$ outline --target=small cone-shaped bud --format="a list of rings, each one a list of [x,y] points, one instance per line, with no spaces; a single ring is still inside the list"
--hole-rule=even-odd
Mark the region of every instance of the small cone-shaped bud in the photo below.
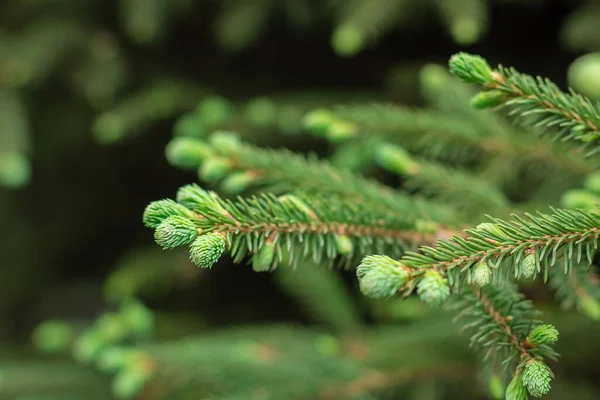
[[[351,138],[355,136],[357,130],[356,126],[348,122],[344,121],[334,121],[329,127],[326,134],[327,138],[328,139],[333,142],[341,142]]]
[[[235,133],[227,131],[216,131],[209,137],[209,143],[218,151],[222,154],[228,155],[232,155],[237,153],[241,147],[242,143],[239,136]]]
[[[386,256],[374,255],[365,257],[357,269],[357,276],[359,279],[360,289],[363,294],[371,298],[384,299],[393,297],[402,287],[408,281],[409,271],[402,263]]]
[[[250,122],[256,125],[263,126],[272,124],[276,121],[277,115],[277,105],[272,99],[262,97],[251,100],[246,106],[245,112],[246,116]]]
[[[493,78],[492,75],[492,69],[484,58],[466,53],[460,52],[452,56],[449,61],[449,66],[450,72],[465,82],[484,84],[491,82]]]
[[[478,225],[477,224],[476,229],[480,231],[485,231],[489,233],[496,235],[494,236],[499,236],[503,238],[507,238],[508,237],[504,231],[499,225],[492,223],[482,223]]]
[[[365,46],[365,38],[363,32],[359,29],[349,24],[345,24],[337,27],[333,33],[331,40],[332,46],[338,55],[345,57],[349,57],[358,53]]]
[[[548,366],[543,362],[536,359],[528,361],[525,365],[522,380],[529,393],[534,397],[541,397],[549,392],[551,385],[552,373]]]
[[[18,152],[11,152],[4,154],[0,154],[0,185],[5,187],[14,189],[22,187],[29,182],[31,174],[31,165],[26,155]]]
[[[542,345],[548,345],[553,344],[557,341],[559,337],[559,333],[557,329],[552,325],[548,324],[544,324],[536,327],[531,332],[528,337],[529,343],[535,346]]]
[[[272,270],[273,263],[275,256],[275,246],[273,242],[267,241],[254,255],[252,261],[252,267],[255,272],[266,272]]]
[[[597,77],[600,76],[600,53],[596,52],[584,55],[576,59],[569,68],[568,75],[569,84],[579,93],[596,100],[600,99],[600,82]]]
[[[584,182],[584,187],[588,190],[596,194],[600,195],[600,172],[595,172],[590,174],[586,177],[586,178]]]
[[[154,313],[142,303],[134,299],[123,304],[120,310],[120,314],[121,316],[128,326],[131,332],[137,335],[148,335],[154,330],[155,320]]]
[[[47,353],[53,353],[60,352],[68,348],[74,335],[72,327],[68,324],[66,322],[54,320],[50,320],[42,323],[35,328],[32,336],[33,344],[37,350]]]
[[[201,138],[204,134],[206,129],[204,125],[200,119],[197,114],[186,114],[179,118],[176,122],[173,128],[174,134],[175,136],[184,137],[197,138]]]
[[[335,116],[333,112],[327,109],[316,109],[305,114],[302,120],[302,124],[305,129],[310,132],[322,135],[326,134],[328,132],[329,128],[336,120]]]
[[[199,177],[207,182],[212,183],[216,182],[225,176],[231,169],[231,164],[229,160],[225,158],[218,157],[210,158],[203,162],[199,170]]]
[[[422,301],[432,306],[438,306],[445,302],[450,293],[447,281],[438,271],[428,270],[422,277],[417,287],[417,293]]]
[[[530,278],[534,277],[537,272],[536,255],[531,253],[525,256],[521,262],[520,269],[521,267],[521,277],[526,278]]]
[[[106,343],[98,332],[94,330],[89,330],[80,335],[74,342],[73,351],[73,355],[76,360],[83,363],[88,363],[94,361],[101,352]]]
[[[199,267],[204,268],[211,268],[216,261],[220,258],[224,251],[226,243],[224,237],[218,233],[209,232],[196,238],[190,246],[190,258],[193,263]]]
[[[471,100],[471,105],[476,108],[482,108],[493,107],[503,103],[505,99],[505,94],[498,90],[492,90],[488,91],[483,91],[474,96]]]
[[[527,390],[522,380],[522,373],[517,373],[512,379],[507,388],[505,396],[505,400],[528,400],[528,395]]]
[[[196,113],[202,123],[206,126],[212,127],[221,123],[228,119],[233,112],[231,104],[226,98],[219,96],[209,96],[200,102],[196,109]]]
[[[413,175],[419,172],[419,164],[414,161],[409,153],[403,148],[397,145],[387,143],[383,143],[376,148],[375,155],[375,161],[382,167],[392,172],[402,175]]]
[[[474,270],[473,269],[472,278],[474,283],[480,286],[484,286],[490,283],[492,273],[491,269],[487,262],[482,262],[478,263]]]
[[[579,305],[581,308],[582,312],[586,314],[590,318],[594,320],[600,320],[600,304],[597,300],[593,298],[588,295],[584,295],[586,296],[580,297],[580,301]]]
[[[202,162],[213,155],[213,150],[202,140],[186,137],[175,137],[166,146],[165,154],[168,162],[173,166],[184,168],[198,168]]]
[[[258,174],[254,171],[242,171],[233,173],[225,178],[221,184],[222,191],[228,194],[237,194],[242,192],[252,185],[258,178]]]
[[[164,249],[170,249],[186,245],[195,239],[197,235],[197,229],[192,221],[186,218],[179,216],[170,216],[158,225],[155,231],[154,238],[157,244]]]
[[[336,248],[339,254],[343,255],[347,255],[352,254],[354,247],[352,240],[347,236],[345,235],[336,235],[335,238],[336,244]]]
[[[183,186],[179,188],[177,192],[176,197],[177,202],[183,205],[187,208],[192,209],[196,209],[200,206],[206,204],[211,198],[207,192],[196,184],[189,184]]]
[[[574,189],[568,191],[564,193],[561,199],[561,205],[566,208],[575,209],[580,209],[591,210],[595,209],[600,202],[600,197],[586,190],[578,189]]]
[[[144,224],[148,227],[155,228],[167,218],[171,216],[180,216],[185,218],[189,218],[193,217],[193,213],[184,206],[170,199],[165,199],[163,200],[155,201],[149,204],[144,211],[143,218]]]

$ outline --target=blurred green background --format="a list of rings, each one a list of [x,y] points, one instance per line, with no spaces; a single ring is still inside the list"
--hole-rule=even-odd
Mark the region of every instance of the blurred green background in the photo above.
[[[261,145],[316,152],[325,158],[332,153],[332,146],[319,138],[303,134],[300,119],[310,109],[340,103],[388,100],[416,106],[424,104],[419,91],[419,71],[427,62],[444,64],[452,53],[463,50],[484,55],[490,62],[516,66],[522,71],[549,77],[564,88],[568,83],[592,98],[600,98],[600,43],[600,5],[596,1],[552,0],[101,0],[5,0],[0,3],[0,354],[7,366],[34,357],[30,344],[31,332],[41,321],[57,318],[86,323],[134,294],[156,313],[158,334],[165,338],[251,324],[291,323],[315,328],[315,316],[323,311],[306,310],[290,287],[278,282],[277,275],[252,273],[252,269],[223,260],[212,271],[199,271],[188,262],[186,252],[163,252],[154,245],[151,232],[140,222],[143,209],[150,201],[173,195],[180,185],[199,180],[196,175],[169,167],[164,150],[173,133],[225,128],[239,130],[245,140]],[[600,377],[594,353],[579,353],[569,370],[584,398],[600,398],[593,382]],[[353,272],[338,272],[362,323],[370,324],[382,316],[364,313],[364,301],[357,293]],[[456,392],[422,388],[413,398],[486,398],[476,389],[471,397],[452,397],[469,392],[464,381]],[[381,310],[382,315],[410,313],[425,313],[416,304],[401,310]],[[5,398],[26,398],[9,391]]]

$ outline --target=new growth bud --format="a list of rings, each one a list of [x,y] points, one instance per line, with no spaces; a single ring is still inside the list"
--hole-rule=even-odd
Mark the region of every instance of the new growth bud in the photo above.
[[[336,244],[336,248],[339,254],[344,255],[348,255],[352,253],[354,248],[352,240],[347,236],[345,235],[336,235],[335,238]]]
[[[363,294],[369,297],[380,299],[392,298],[402,287],[407,282],[409,275],[409,270],[400,262],[386,256],[375,255],[365,257],[357,269],[357,274],[360,284],[360,289]]]
[[[143,214],[143,220],[145,225],[151,228],[155,228],[167,218],[171,216],[180,216],[186,218],[193,218],[193,213],[184,206],[170,199],[166,199],[164,200],[154,201],[147,206]]]
[[[419,172],[419,164],[413,160],[410,154],[403,148],[397,145],[385,143],[378,146],[375,152],[375,161],[382,167],[392,172],[402,175],[413,175]]]
[[[538,326],[532,330],[528,337],[529,343],[535,346],[543,345],[547,345],[554,344],[558,340],[559,334],[558,330],[552,325],[548,324]]]
[[[528,396],[527,390],[522,380],[522,374],[519,372],[514,375],[506,390],[505,400],[527,400]]]
[[[211,268],[224,252],[226,244],[224,236],[218,233],[209,232],[196,238],[190,246],[190,258],[193,263],[199,267],[204,268]]]
[[[480,286],[484,286],[490,283],[492,272],[489,266],[487,261],[485,261],[477,264],[472,274],[472,278],[473,282]]]
[[[534,397],[541,397],[549,392],[551,387],[550,383],[552,378],[552,373],[548,366],[543,362],[536,359],[532,359],[525,364],[522,380],[529,393]]]
[[[521,262],[520,268],[521,270],[520,276],[524,278],[530,278],[534,277],[537,272],[537,268],[536,257],[534,253],[530,253],[525,256]]]
[[[450,72],[462,80],[469,83],[474,83],[485,84],[489,83],[493,80],[492,73],[492,69],[484,58],[466,53],[460,52],[452,56],[449,61],[449,66]]]
[[[271,241],[267,240],[264,244],[253,257],[252,262],[252,267],[255,272],[265,272],[270,271],[272,267],[275,254],[275,244]]]
[[[191,220],[175,215],[167,218],[159,224],[155,231],[154,237],[157,244],[164,249],[170,249],[182,246],[188,244],[196,238],[197,234],[197,229]]]
[[[421,279],[417,287],[417,293],[422,301],[432,306],[438,306],[445,302],[449,295],[450,291],[447,281],[439,272],[432,270],[428,270]]]
[[[212,156],[213,150],[202,140],[186,137],[175,137],[167,144],[165,152],[167,160],[171,165],[182,168],[197,168],[203,161]]]

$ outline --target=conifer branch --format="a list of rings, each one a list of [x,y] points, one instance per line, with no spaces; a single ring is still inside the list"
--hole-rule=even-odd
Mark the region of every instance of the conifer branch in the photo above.
[[[537,127],[560,127],[557,137],[565,141],[573,139],[578,140],[583,143],[585,147],[592,149],[588,155],[599,150],[597,144],[592,143],[600,139],[600,104],[595,103],[571,90],[569,94],[562,92],[557,85],[546,78],[539,77],[535,78],[519,72],[513,68],[507,68],[500,65],[495,69],[491,68],[484,58],[464,53],[457,53],[450,60],[450,71],[464,81],[482,85],[482,91],[472,100],[475,107],[483,107],[505,105],[512,109],[510,115],[519,115],[523,118],[535,117]]]
[[[327,195],[341,196],[348,200],[353,200],[379,212],[391,213],[401,218],[417,220],[429,220],[449,224],[455,222],[456,213],[447,206],[412,197],[341,168],[337,168],[312,156],[305,157],[285,149],[264,149],[240,142],[236,135],[224,132],[216,132],[210,139],[209,143],[197,139],[185,138],[176,138],[169,145],[167,155],[172,164],[189,168],[199,168],[202,179],[215,183],[220,182],[225,192],[236,194],[250,187],[259,188],[276,193],[287,193],[301,188],[303,192]]]
[[[300,193],[277,197],[271,194],[264,194],[246,199],[239,198],[235,201],[224,200],[214,193],[205,191],[196,185],[188,185],[181,188],[177,195],[177,202],[166,200],[151,203],[143,216],[147,226],[155,228],[155,237],[158,244],[167,249],[190,244],[190,258],[200,267],[211,267],[226,248],[230,249],[235,262],[239,262],[249,254],[253,254],[253,268],[258,271],[267,271],[277,266],[286,255],[293,265],[301,257],[310,255],[315,262],[331,260],[340,255],[347,266],[359,256],[375,253],[398,255],[408,247],[433,240],[440,234],[436,232],[419,232],[412,221],[373,211],[369,207],[339,198],[332,203],[314,195],[309,196]]]

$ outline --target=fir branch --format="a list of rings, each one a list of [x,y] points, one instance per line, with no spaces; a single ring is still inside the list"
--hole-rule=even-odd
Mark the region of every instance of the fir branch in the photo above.
[[[491,68],[483,58],[463,53],[457,53],[450,60],[450,71],[466,82],[482,84],[482,92],[472,100],[475,106],[484,107],[499,105],[505,105],[512,109],[510,115],[519,115],[524,118],[531,116],[535,117],[537,127],[560,127],[556,137],[565,140],[576,139],[583,143],[585,147],[592,149],[588,154],[592,154],[600,149],[594,142],[600,137],[600,103],[595,103],[571,90],[569,94],[562,92],[557,85],[546,78],[539,77],[535,78],[519,72],[513,68],[507,68],[500,65],[495,69]]]
[[[398,255],[406,248],[416,244],[430,241],[436,237],[437,233],[422,233],[416,230],[413,222],[409,219],[402,219],[375,211],[364,205],[339,198],[333,202],[324,200],[321,196],[299,194],[276,197],[270,193],[246,199],[239,198],[235,201],[224,200],[214,193],[205,191],[196,185],[189,185],[181,188],[176,196],[179,204],[166,200],[153,203],[147,208],[144,218],[147,224],[169,237],[160,237],[160,242],[176,242],[179,246],[191,242],[191,260],[201,267],[210,267],[219,257],[224,246],[230,249],[235,262],[239,262],[249,254],[253,254],[253,268],[259,272],[275,268],[286,256],[293,265],[299,258],[309,255],[317,263],[340,256],[347,266],[359,256],[375,253]],[[191,223],[196,239],[180,232],[188,229]],[[184,206],[191,213],[186,215],[179,208]],[[164,225],[176,225],[165,230]],[[180,224],[182,218],[189,222]],[[184,243],[178,240],[185,237]]]

